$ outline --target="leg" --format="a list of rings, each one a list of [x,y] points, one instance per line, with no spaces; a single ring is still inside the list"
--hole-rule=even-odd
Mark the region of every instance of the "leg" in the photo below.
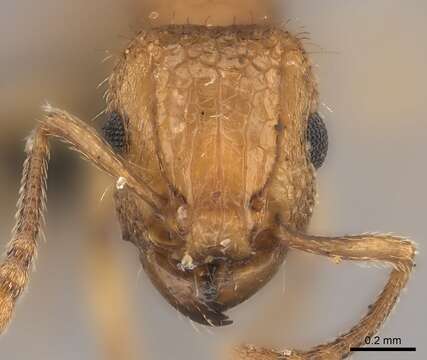
[[[16,217],[16,223],[4,263],[0,267],[0,333],[5,329],[11,317],[16,301],[27,285],[29,274],[29,270],[35,254],[45,207],[45,196],[47,173],[47,166],[49,155],[48,137],[57,137],[70,144],[73,148],[100,168],[116,178],[124,178],[126,185],[133,190],[142,198],[154,207],[161,206],[162,199],[150,189],[140,177],[136,176],[130,165],[120,158],[116,156],[109,146],[98,136],[94,130],[81,121],[62,111],[48,107],[46,117],[33,132],[27,140],[26,147],[27,158],[24,164],[23,173]]]
[[[5,261],[0,267],[0,333],[5,329],[11,317],[15,303],[27,284],[29,269],[36,251],[37,244],[36,242],[39,235],[45,207],[46,194],[45,196],[47,173],[47,165],[49,157],[48,145],[45,137],[41,136],[37,131],[31,134],[27,141],[25,150],[27,154],[27,158],[24,163],[21,185],[17,207],[16,222],[13,232],[12,239],[8,245],[7,255]]]
[[[133,165],[116,155],[109,145],[98,136],[95,130],[80,120],[64,111],[46,106],[47,117],[41,122],[37,131],[41,133],[41,136],[51,136],[56,137],[70,145],[72,149],[77,151],[99,168],[117,179],[122,178],[124,181],[123,185],[127,186],[137,193],[142,199],[154,208],[158,209],[162,207],[167,200],[154,191],[137,172]]]
[[[350,355],[350,348],[362,345],[366,336],[371,336],[376,332],[387,317],[395,304],[401,291],[405,287],[414,264],[415,248],[413,243],[398,237],[382,235],[370,235],[350,236],[338,238],[316,237],[295,232],[282,225],[278,234],[284,244],[291,248],[330,257],[336,260],[373,261],[391,264],[393,268],[387,284],[378,298],[361,321],[346,333],[329,343],[317,346],[305,352],[293,351],[282,353],[272,351],[265,349],[256,349],[252,347],[244,347],[237,350],[238,358],[263,360],[272,359],[282,359],[321,360],[342,359]]]

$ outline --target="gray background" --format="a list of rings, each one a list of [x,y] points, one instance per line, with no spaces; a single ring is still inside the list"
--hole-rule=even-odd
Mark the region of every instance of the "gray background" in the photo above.
[[[331,145],[326,165],[318,173],[319,202],[309,232],[328,235],[377,231],[405,234],[418,243],[420,248],[416,270],[396,310],[384,326],[380,336],[400,337],[404,346],[417,346],[417,353],[356,355],[354,359],[426,359],[426,261],[424,246],[426,240],[425,217],[427,170],[425,163],[427,127],[425,112],[427,73],[427,2],[423,0],[392,1],[295,0],[283,2],[282,20],[296,33],[303,28],[312,35],[306,46],[312,56],[320,82],[321,110],[327,121]],[[0,5],[0,200],[0,244],[4,248],[12,225],[21,167],[23,140],[40,114],[39,106],[46,100],[89,120],[103,108],[102,90],[95,88],[111,70],[111,63],[101,64],[106,48],[118,53],[133,32],[148,16],[140,14],[141,2],[108,0],[60,2],[52,0],[30,1],[3,0]],[[198,332],[161,299],[143,274],[137,275],[139,267],[133,247],[120,241],[118,227],[113,225],[111,232],[125,274],[134,331],[139,359],[212,359],[226,347],[243,340],[280,347],[292,346],[303,348],[330,339],[356,322],[383,286],[387,276],[387,270],[361,267],[354,264],[335,265],[324,259],[294,252],[290,254],[282,272],[254,298],[229,312],[235,323],[234,327],[208,332],[200,326]],[[41,244],[36,271],[32,276],[29,290],[19,305],[13,323],[0,341],[0,359],[103,359],[87,300],[87,275],[83,260],[87,247],[81,213],[87,205],[84,195],[86,180],[82,175],[89,169],[61,146],[55,146],[49,182],[48,242]]]

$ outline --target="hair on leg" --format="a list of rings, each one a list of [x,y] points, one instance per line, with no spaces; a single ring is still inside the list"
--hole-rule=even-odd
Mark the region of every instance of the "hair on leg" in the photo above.
[[[96,166],[117,179],[123,180],[122,184],[128,186],[147,203],[157,210],[164,205],[166,199],[154,191],[141,176],[137,175],[132,165],[124,159],[117,155],[109,145],[104,140],[100,138],[95,129],[65,111],[48,106],[45,109],[47,115],[45,119],[41,121],[40,128],[49,136],[57,137],[62,141],[69,144],[73,150],[78,152]]]
[[[29,270],[36,252],[38,239],[43,221],[43,214],[45,209],[46,195],[47,167],[49,158],[49,151],[48,138],[56,137],[65,142],[70,144],[72,148],[80,153],[98,167],[117,179],[123,179],[123,185],[129,186],[134,192],[155,209],[160,207],[164,203],[164,199],[153,191],[140,176],[135,175],[131,165],[114,153],[110,146],[99,137],[95,130],[73,116],[61,110],[46,106],[46,116],[32,133],[27,140],[25,149],[27,157],[24,163],[21,185],[17,207],[16,222],[11,240],[8,244],[6,258],[0,266],[0,333],[5,329],[11,318],[16,302],[28,283]]]
[[[241,347],[235,351],[236,358],[264,360],[275,359],[329,360],[346,358],[350,353],[350,348],[362,345],[366,336],[371,336],[377,331],[389,314],[408,280],[413,267],[416,250],[413,242],[399,237],[386,235],[362,235],[338,237],[318,237],[296,232],[282,225],[279,230],[278,235],[283,243],[288,247],[315,254],[330,257],[337,260],[341,260],[383,262],[393,267],[386,285],[376,301],[369,307],[369,311],[354,327],[331,342],[317,346],[307,351],[290,351],[280,352],[249,346]]]
[[[36,252],[37,242],[41,229],[41,225],[43,221],[43,212],[45,208],[46,193],[47,167],[49,156],[49,151],[46,139],[40,132],[34,131],[27,139],[25,150],[27,155],[24,164],[16,216],[16,224],[13,230],[12,238],[7,247],[6,258],[0,268],[0,333],[3,332],[10,320],[16,301],[27,285],[29,274],[29,270]]]

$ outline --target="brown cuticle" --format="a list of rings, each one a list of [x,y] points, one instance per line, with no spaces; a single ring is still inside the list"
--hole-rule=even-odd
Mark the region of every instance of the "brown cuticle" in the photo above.
[[[318,101],[317,87],[308,58],[299,39],[278,28],[260,25],[217,27],[182,25],[160,27],[141,32],[124,53],[109,80],[108,107],[125,115],[126,151],[120,156],[89,125],[61,109],[45,106],[46,116],[28,137],[16,226],[4,262],[0,269],[0,331],[6,329],[18,297],[26,287],[41,228],[45,199],[50,137],[58,138],[113,178],[116,183],[114,198],[123,238],[136,246],[144,269],[157,289],[170,304],[194,321],[211,326],[229,325],[231,321],[224,312],[249,298],[270,281],[285,259],[289,248],[329,257],[338,264],[342,261],[375,261],[393,265],[389,280],[380,296],[362,320],[336,340],[302,352],[290,351],[285,354],[263,348],[239,347],[235,358],[267,360],[282,358],[295,360],[338,359],[348,356],[350,347],[361,343],[364,336],[375,333],[391,311],[414,266],[415,246],[409,240],[387,235],[369,235],[334,237],[317,237],[306,234],[313,208],[316,191],[314,168],[308,160],[306,134],[308,114],[313,112]],[[209,50],[190,58],[189,53],[198,53],[200,48]],[[197,296],[197,290],[204,290],[204,296]]]

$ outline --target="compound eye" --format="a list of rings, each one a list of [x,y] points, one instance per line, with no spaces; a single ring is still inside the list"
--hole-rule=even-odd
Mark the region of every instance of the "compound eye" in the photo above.
[[[323,120],[320,115],[316,112],[311,114],[308,119],[307,134],[308,146],[310,159],[312,163],[316,169],[320,168],[323,164],[325,160],[328,150],[328,135],[326,126]]]
[[[116,112],[112,112],[107,115],[107,119],[102,129],[103,134],[105,139],[118,154],[123,153],[125,146],[125,130],[123,120],[121,116]]]

